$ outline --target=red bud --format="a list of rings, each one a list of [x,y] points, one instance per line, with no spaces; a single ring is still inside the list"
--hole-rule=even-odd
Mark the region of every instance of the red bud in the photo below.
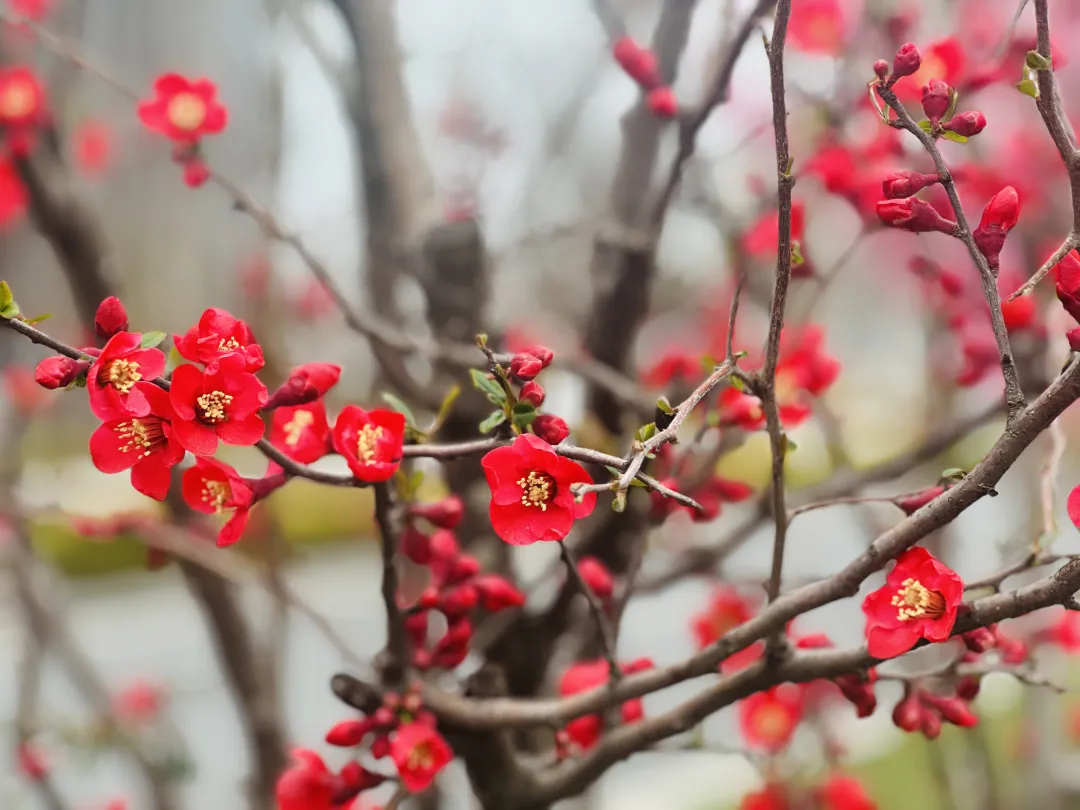
[[[450,567],[447,577],[448,582],[454,583],[463,581],[477,575],[480,569],[479,561],[473,556],[468,554],[461,554],[453,563]]]
[[[428,565],[432,558],[432,547],[430,538],[414,526],[409,525],[402,534],[400,546],[403,554],[410,560],[419,565]]]
[[[955,115],[947,122],[942,125],[944,129],[948,130],[965,137],[971,137],[978,134],[985,129],[987,122],[983,113],[975,111],[969,111]]]
[[[588,587],[600,601],[605,602],[611,598],[614,588],[614,580],[611,572],[604,563],[595,557],[587,556],[578,560],[577,567],[582,579]]]
[[[503,577],[496,575],[483,575],[476,578],[473,583],[479,594],[481,607],[490,612],[496,612],[508,608],[519,607],[525,603],[525,596],[512,584]]]
[[[122,303],[117,297],[111,296],[106,298],[100,303],[95,316],[94,328],[97,335],[103,339],[107,339],[119,332],[127,331],[129,326],[128,316]]]
[[[922,712],[921,725],[922,732],[927,739],[933,740],[940,736],[942,726],[941,715],[934,711],[924,708]]]
[[[909,171],[898,171],[887,176],[882,183],[885,198],[893,199],[909,197],[926,187],[940,182],[940,176],[936,174],[926,174]]]
[[[945,698],[931,694],[924,694],[924,701],[938,710],[947,722],[960,727],[971,727],[978,724],[978,717],[971,711],[966,702],[957,698]]]
[[[981,678],[969,675],[960,678],[955,685],[957,696],[966,701],[969,702],[976,698],[981,688]]]
[[[324,395],[339,381],[341,370],[340,366],[328,363],[308,363],[292,369],[288,378],[270,397],[264,410],[271,410],[275,408],[295,406],[312,402]]]
[[[929,232],[954,233],[957,227],[956,223],[941,216],[933,206],[916,197],[911,197],[904,199],[879,201],[877,205],[877,212],[882,221],[889,226],[916,233]]]
[[[457,558],[460,553],[460,547],[456,538],[452,532],[448,530],[438,530],[433,533],[430,538],[430,542],[431,554],[434,559],[447,563],[452,561]]]
[[[679,106],[673,90],[667,86],[661,86],[650,91],[647,95],[647,103],[654,116],[664,119],[674,118],[678,114]]]
[[[457,587],[443,594],[437,607],[449,620],[457,619],[465,616],[478,605],[479,595],[476,587],[470,584],[465,584]]]
[[[547,368],[552,362],[554,354],[552,350],[545,346],[538,344],[527,347],[522,353],[531,355],[540,360],[544,368]]]
[[[951,89],[947,83],[939,79],[931,79],[927,85],[922,89],[922,106],[927,117],[932,124],[937,124],[947,111],[951,100]]]
[[[631,79],[644,88],[650,89],[660,84],[657,57],[650,50],[639,45],[631,38],[627,36],[623,36],[614,43],[612,50],[613,57]]]
[[[887,79],[889,74],[889,66],[887,61],[883,59],[877,59],[873,65],[873,70],[877,77],[883,81]]]
[[[77,361],[58,355],[44,358],[35,369],[35,380],[41,387],[52,390],[66,387],[71,384],[89,367],[89,363]]]
[[[909,495],[897,498],[892,501],[899,508],[909,515],[921,508],[933,500],[945,491],[945,486],[937,485]]]
[[[509,371],[510,375],[520,380],[527,381],[532,379],[543,370],[543,366],[542,361],[531,355],[522,353],[514,355],[510,362]]]
[[[532,423],[533,432],[542,439],[552,445],[557,445],[569,436],[570,430],[564,419],[552,414],[540,414]]]
[[[540,384],[534,381],[529,381],[522,386],[519,393],[519,400],[531,404],[534,408],[538,408],[542,405],[546,395],[545,391]]]
[[[921,54],[915,43],[909,42],[902,45],[897,51],[894,59],[890,84],[905,76],[915,73],[921,65]]]
[[[328,744],[340,747],[352,747],[360,745],[367,734],[373,729],[375,724],[371,718],[342,721],[333,726],[327,734],[325,739]]]
[[[463,501],[456,495],[452,495],[442,500],[434,503],[413,505],[409,511],[413,516],[423,518],[439,528],[446,529],[454,529],[461,521],[464,511]]]
[[[995,635],[990,629],[984,627],[977,628],[962,635],[962,639],[969,650],[973,652],[980,653],[986,652],[994,647],[996,643]]]
[[[924,710],[918,696],[913,693],[909,693],[895,706],[892,715],[893,722],[900,729],[910,732],[918,730],[922,727]]]
[[[1019,199],[1016,190],[1012,186],[1007,186],[996,194],[985,207],[979,226],[973,233],[973,240],[992,268],[998,267],[998,259],[1008,233],[1017,223],[1019,215]]]
[[[1071,350],[1075,352],[1080,352],[1080,327],[1067,331],[1066,336]]]

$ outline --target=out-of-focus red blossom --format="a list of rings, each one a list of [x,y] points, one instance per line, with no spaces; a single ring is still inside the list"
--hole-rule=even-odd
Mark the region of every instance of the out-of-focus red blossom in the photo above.
[[[228,110],[217,101],[217,87],[212,81],[203,78],[192,80],[178,74],[171,73],[159,76],[154,83],[154,98],[138,103],[138,117],[147,128],[183,145],[192,145],[205,135],[219,133],[226,127]]]
[[[5,394],[14,406],[22,416],[28,418],[38,414],[45,408],[52,404],[52,400],[43,390],[43,386],[38,383],[37,372],[22,364],[10,364],[3,369],[3,383]]]
[[[217,544],[222,547],[230,545],[239,540],[247,523],[250,510],[254,503],[255,495],[248,483],[230,466],[212,458],[198,457],[194,466],[186,470],[182,477],[181,488],[184,499],[189,506],[199,512],[207,514],[218,514],[231,511],[232,514],[219,533]]]
[[[19,743],[16,749],[16,763],[19,773],[31,781],[39,781],[47,777],[50,771],[50,766],[42,750],[32,743],[24,741]]]
[[[601,602],[607,602],[612,596],[614,589],[614,578],[609,568],[598,558],[590,556],[585,556],[578,560],[577,567],[582,579],[586,585]]]
[[[940,182],[940,177],[937,173],[927,174],[912,171],[902,170],[890,174],[883,180],[882,185],[884,196],[888,199],[893,199],[909,197],[926,187]]]
[[[834,773],[817,789],[817,796],[822,810],[877,810],[877,804],[868,796],[864,786],[858,780],[851,776],[839,773]]]
[[[936,498],[945,491],[946,487],[942,485],[936,485],[911,494],[895,498],[892,502],[899,508],[909,515],[926,505]]]
[[[415,517],[423,518],[438,528],[452,530],[460,523],[464,513],[464,503],[458,495],[451,495],[441,500],[430,503],[410,505],[409,514]]]
[[[933,232],[953,234],[957,227],[957,223],[942,216],[934,206],[916,197],[910,197],[902,199],[883,200],[877,203],[877,213],[882,222],[887,226],[916,233]]]
[[[1068,610],[1061,610],[1059,619],[1053,624],[1049,631],[1049,637],[1052,642],[1058,645],[1061,649],[1070,654],[1080,654],[1080,611]],[[1074,488],[1073,493],[1077,492]]]
[[[539,408],[543,403],[546,397],[546,393],[541,385],[533,380],[525,383],[521,388],[519,392],[519,400],[531,404],[535,408]]]
[[[269,441],[288,456],[297,462],[309,464],[325,456],[330,450],[330,431],[324,402],[320,399],[313,402],[295,406],[276,408],[273,413]]]
[[[679,104],[672,88],[668,86],[660,86],[648,91],[646,98],[647,105],[654,116],[663,119],[670,119],[676,117],[679,111]]]
[[[76,361],[62,355],[53,355],[45,358],[37,364],[34,374],[34,378],[38,385],[49,390],[64,388],[70,385],[89,367],[89,363],[85,361]]]
[[[9,6],[15,13],[36,21],[44,19],[50,12],[54,4],[55,0],[7,0]]]
[[[478,594],[480,606],[485,610],[491,612],[496,612],[510,608],[522,606],[525,602],[525,597],[523,593],[505,578],[493,574],[479,575],[471,582]]]
[[[87,376],[87,388],[91,412],[102,421],[121,420],[129,416],[142,417],[150,412],[150,404],[144,389],[151,384],[147,382],[163,373],[165,366],[165,358],[162,352],[155,348],[141,349],[142,334],[138,333],[122,332],[110,338],[89,370]]]
[[[709,522],[717,518],[721,513],[723,503],[728,502],[734,503],[743,501],[754,494],[753,488],[744,483],[721,478],[717,476],[713,476],[698,489],[694,490],[691,494],[703,508],[699,510],[691,507],[684,507],[694,522]],[[659,493],[652,493],[653,496],[662,497]],[[678,505],[671,500],[672,508]]]
[[[267,400],[266,387],[255,375],[245,371],[244,357],[236,351],[221,356],[217,363],[204,371],[191,364],[182,364],[173,371],[170,397],[175,414],[173,425],[180,443],[189,451],[198,455],[210,455],[217,451],[219,440],[227,444],[243,446],[253,445],[263,437],[265,426],[258,413]]]
[[[613,44],[612,51],[613,57],[627,75],[640,86],[647,90],[657,87],[661,82],[656,55],[651,50],[640,45],[628,36],[622,36]]]
[[[718,405],[719,419],[720,425],[735,426],[748,431],[759,430],[764,424],[765,418],[760,399],[733,386],[729,386],[720,395]]]
[[[793,6],[788,26],[788,40],[794,49],[805,52],[837,56],[843,51],[846,23],[843,4],[838,0],[803,0]]]
[[[564,697],[592,690],[605,685],[609,682],[610,667],[606,660],[590,660],[575,662],[564,672],[559,682],[558,690],[560,695]],[[571,741],[582,750],[589,750],[599,741],[603,724],[600,715],[588,715],[574,720],[567,724],[566,731]],[[641,698],[634,698],[623,703],[620,710],[623,722],[627,724],[638,721],[644,716]],[[631,674],[653,668],[652,659],[640,658],[628,663],[619,663],[623,674]]]
[[[143,724],[155,721],[159,716],[164,706],[166,698],[166,691],[162,686],[146,681],[139,680],[133,683],[116,693],[113,698],[113,711],[119,719],[130,724]]]
[[[4,154],[0,151],[0,230],[19,220],[26,210],[28,200],[25,188],[13,164]]]
[[[74,163],[83,174],[93,176],[106,172],[110,166],[112,155],[112,133],[108,126],[101,122],[91,120],[80,123],[72,133]]]
[[[895,54],[891,74],[891,81],[894,82],[904,77],[914,74],[919,68],[922,61],[921,52],[913,42],[907,42],[900,46]]]
[[[293,764],[279,775],[275,787],[275,797],[278,806],[276,810],[331,810],[337,791],[337,781],[320,756],[312,750],[295,748],[292,752]]]
[[[775,257],[778,244],[779,224],[779,213],[776,209],[764,212],[749,228],[744,235],[742,242],[743,249],[749,256],[762,260]],[[797,199],[791,205],[791,239],[801,247],[805,237],[805,203]],[[803,252],[804,262],[792,266],[792,276],[796,278],[812,276],[812,266]]]
[[[49,115],[47,110],[45,89],[35,73],[30,67],[16,65],[7,67],[0,67],[0,142],[6,145],[10,154],[21,155],[28,153],[32,145],[36,129],[49,123]]]
[[[375,409],[368,411],[351,404],[344,407],[337,418],[332,433],[333,448],[344,457],[355,478],[367,482],[381,482],[391,478],[400,465],[403,454],[404,435],[406,422],[403,413],[386,409]]]
[[[304,322],[313,323],[320,321],[336,310],[337,306],[333,296],[325,285],[317,279],[313,278],[305,282],[304,288],[296,302],[296,313]]]
[[[942,125],[943,129],[965,137],[973,137],[985,129],[987,122],[984,114],[977,111],[967,111],[955,115]]]
[[[391,743],[390,755],[396,766],[402,786],[412,793],[419,793],[429,788],[438,774],[453,759],[453,751],[436,729],[425,723],[413,722],[401,726],[397,731]]]
[[[256,301],[264,299],[269,291],[273,269],[273,265],[268,254],[265,249],[257,249],[241,260],[237,267],[237,280],[240,288],[246,298]]]
[[[552,445],[557,445],[569,436],[570,430],[565,420],[554,414],[545,413],[537,415],[532,424],[532,428],[535,435]]]
[[[1080,322],[1080,258],[1075,251],[1069,251],[1055,267],[1057,280],[1055,289],[1057,297],[1065,309],[1076,321]]]
[[[573,483],[592,484],[591,476],[580,464],[557,455],[551,445],[538,436],[522,433],[511,445],[497,448],[486,454],[480,461],[492,494],[489,512],[492,528],[501,539],[513,545],[526,545],[543,540],[560,540],[567,536],[575,520],[588,516],[595,506],[596,496],[593,492],[586,493],[579,504],[570,489]]]
[[[198,188],[204,185],[210,179],[210,172],[206,163],[197,157],[189,156],[182,156],[177,159],[182,164],[183,170],[182,176],[184,184],[191,188]]]
[[[802,689],[793,684],[782,684],[770,689],[752,694],[738,703],[738,710],[740,730],[747,747],[775,754],[785,748],[790,742],[803,716],[804,702]]]
[[[922,88],[932,79],[939,79],[954,87],[959,86],[966,67],[966,56],[964,47],[956,37],[949,37],[933,43],[923,50],[917,63],[915,71],[902,81],[897,82],[894,89],[901,101],[906,102],[918,99]]]
[[[1013,186],[1007,186],[991,198],[984,209],[979,226],[973,231],[973,238],[980,251],[985,256],[991,267],[997,267],[998,258],[1008,233],[1018,222],[1020,207],[1019,195]]]
[[[341,368],[337,364],[314,362],[293,368],[285,382],[269,397],[265,409],[270,410],[284,406],[294,406],[313,402],[326,394],[340,380]]]
[[[757,603],[730,586],[720,584],[714,588],[708,604],[705,609],[691,618],[691,630],[698,648],[702,649],[716,642],[732,629],[750,619],[757,610]],[[761,656],[764,646],[760,641],[729,656],[719,665],[722,672],[729,673],[740,670],[751,664]]]
[[[682,381],[694,380],[702,372],[702,364],[699,356],[692,355],[681,349],[675,348],[666,351],[642,373],[641,378],[643,384],[650,388],[657,389],[666,387],[677,380]]]
[[[95,314],[94,328],[97,335],[103,339],[107,339],[120,332],[128,330],[129,324],[127,313],[121,301],[116,296],[109,296],[100,303]]]
[[[938,124],[942,116],[947,112],[950,102],[952,88],[945,82],[934,77],[921,90],[921,103],[926,116],[932,124]]]
[[[739,810],[791,810],[792,806],[786,789],[782,784],[768,783],[760,790],[745,795],[739,805]]]
[[[263,353],[246,322],[219,308],[209,308],[203,312],[198,323],[182,335],[174,335],[174,345],[182,357],[190,361],[205,364],[208,371],[213,371],[220,358],[229,354],[239,354],[244,360],[245,371],[256,372],[264,366]]]
[[[995,646],[999,653],[1003,662],[1008,665],[1019,665],[1027,660],[1029,651],[1026,643],[1005,633],[995,625],[992,630],[994,637]]]
[[[932,642],[946,641],[950,636],[963,593],[963,582],[956,573],[939,562],[925,548],[913,547],[899,556],[883,587],[867,595],[862,606],[866,619],[866,633],[869,655],[879,659],[889,659],[908,651],[922,638]]]
[[[142,416],[106,421],[95,430],[89,441],[89,449],[93,465],[102,473],[113,474],[131,469],[131,485],[142,494],[160,501],[167,496],[171,480],[170,470],[185,457],[185,451],[174,430],[175,416],[169,394],[156,386],[147,384],[143,392],[150,405],[149,412]]]

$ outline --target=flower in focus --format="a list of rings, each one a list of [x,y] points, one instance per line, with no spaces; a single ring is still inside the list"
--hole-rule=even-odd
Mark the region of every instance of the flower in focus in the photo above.
[[[433,726],[420,722],[412,722],[403,725],[398,729],[391,743],[390,754],[397,768],[402,786],[412,793],[419,793],[429,788],[438,774],[453,759],[453,753],[446,741]]]
[[[219,533],[217,546],[228,546],[239,540],[247,523],[250,510],[254,502],[254,494],[246,481],[230,466],[212,458],[198,457],[194,466],[186,470],[182,477],[182,493],[187,504],[196,511],[206,514],[219,514],[231,510],[232,514]]]
[[[212,455],[217,449],[219,440],[231,445],[250,446],[259,441],[264,434],[265,426],[258,412],[267,400],[267,389],[254,374],[245,371],[243,354],[233,352],[222,356],[213,367],[204,371],[191,364],[180,365],[173,372],[170,396],[176,418],[173,424],[179,441],[187,450],[198,455]]]
[[[973,238],[980,251],[986,258],[991,267],[997,267],[998,259],[1008,233],[1018,222],[1020,206],[1018,193],[1014,187],[1007,186],[991,198],[984,209],[979,225],[972,233]]]
[[[165,358],[162,352],[155,348],[141,348],[141,333],[121,332],[109,339],[88,371],[87,384],[90,408],[94,415],[103,421],[121,420],[129,416],[142,417],[150,412],[150,403],[145,393],[145,388],[150,385],[148,381],[162,374],[165,367]]]
[[[932,642],[946,641],[950,636],[963,593],[963,582],[956,573],[939,562],[924,548],[914,547],[899,556],[883,587],[867,595],[862,606],[866,619],[866,634],[870,656],[881,659],[893,658],[909,650],[922,638]]]
[[[129,324],[127,313],[121,301],[116,296],[109,296],[100,303],[96,311],[94,325],[96,334],[103,339],[107,339],[120,332],[128,330]]]
[[[493,530],[504,541],[513,545],[526,545],[542,540],[560,540],[568,535],[574,520],[589,516],[595,505],[596,493],[586,493],[578,503],[570,489],[573,483],[591,484],[592,480],[587,471],[577,462],[558,456],[550,444],[535,435],[521,434],[511,445],[497,448],[487,453],[481,461],[491,492],[490,517]]]
[[[560,696],[565,697],[598,688],[609,683],[610,667],[606,660],[575,661],[563,674],[560,680],[558,689]],[[600,715],[589,715],[572,720],[565,728],[570,740],[583,750],[591,749],[599,740],[602,729],[602,721]],[[634,698],[623,703],[620,710],[623,723],[627,724],[635,722],[644,716],[641,698]],[[620,664],[620,668],[625,675],[650,669],[654,666],[651,659],[641,658],[625,664]]]
[[[767,690],[755,693],[738,703],[740,729],[744,740],[748,747],[763,750],[769,753],[777,753],[788,745],[803,717],[804,705],[802,690],[793,684],[782,684]]]
[[[177,74],[171,73],[157,77],[154,84],[154,98],[138,103],[138,116],[147,128],[181,144],[192,145],[205,135],[219,133],[225,128],[227,121],[227,109],[216,100],[217,90],[215,84],[207,79],[190,80]]]
[[[930,204],[916,197],[884,200],[877,203],[877,213],[882,222],[887,226],[916,233],[933,232],[953,234],[959,226],[953,221],[945,218]]]
[[[288,407],[277,408],[273,412],[269,441],[293,460],[305,464],[309,464],[326,455],[330,449],[330,432],[324,402],[320,399],[310,403]]]
[[[174,334],[174,345],[182,357],[190,361],[206,365],[208,371],[213,371],[220,358],[228,354],[237,353],[244,357],[244,371],[255,372],[262,368],[264,364],[262,349],[257,343],[247,323],[218,308],[208,308],[201,316],[199,322],[182,336]]]
[[[405,416],[397,411],[382,409],[367,411],[355,405],[346,405],[338,416],[332,432],[332,440],[334,449],[344,457],[355,478],[367,482],[379,482],[388,480],[399,467],[402,459],[405,427]]]

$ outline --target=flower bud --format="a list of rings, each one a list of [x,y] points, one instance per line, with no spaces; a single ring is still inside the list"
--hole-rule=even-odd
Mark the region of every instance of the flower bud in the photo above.
[[[654,116],[664,119],[670,119],[676,117],[679,109],[678,102],[672,89],[667,86],[661,86],[650,91],[647,95],[647,103]]]
[[[533,379],[544,368],[541,360],[529,354],[520,353],[515,355],[511,360],[509,368],[510,375],[520,380],[527,381]]]
[[[362,742],[364,737],[374,728],[375,724],[371,717],[362,719],[342,721],[333,726],[326,735],[325,740],[329,745],[340,747],[352,747],[359,746]]]
[[[1008,233],[1017,223],[1019,215],[1019,199],[1016,190],[1011,186],[1007,186],[996,194],[986,205],[979,225],[973,233],[973,240],[992,268],[997,268],[999,255]]]
[[[966,647],[973,652],[978,653],[982,653],[994,648],[996,641],[993,631],[985,627],[980,627],[963,634],[962,639]]]
[[[1067,331],[1066,337],[1072,352],[1080,352],[1080,327]]]
[[[370,749],[373,758],[377,759],[381,759],[387,756],[390,752],[390,741],[388,735],[379,735],[372,743]],[[417,651],[417,655],[414,657],[418,657],[421,651]]]
[[[873,70],[875,74],[880,80],[884,81],[888,78],[889,72],[889,66],[887,61],[883,59],[877,59],[873,65]]]
[[[1022,641],[1002,633],[996,626],[992,629],[1002,662],[1008,665],[1017,665],[1025,662],[1028,656],[1028,646]]]
[[[971,711],[966,702],[958,698],[946,698],[926,693],[924,700],[936,709],[946,721],[959,727],[971,727],[978,724],[978,717]]]
[[[970,702],[976,698],[981,688],[981,678],[973,675],[960,677],[957,682],[955,688],[958,697],[965,701]]]
[[[1067,312],[1080,323],[1080,258],[1075,251],[1069,251],[1056,266],[1057,280],[1055,290],[1058,298]]]
[[[934,207],[922,200],[914,197],[904,199],[879,201],[877,205],[877,212],[882,221],[888,226],[916,233],[929,232],[954,233],[957,227],[956,223],[941,216]]]
[[[939,79],[931,79],[927,85],[923,87],[921,99],[924,112],[932,124],[937,124],[947,111],[951,101],[951,89],[947,83]]]
[[[460,547],[455,536],[450,530],[440,530],[434,532],[430,538],[431,558],[450,565],[460,554]]]
[[[921,728],[922,732],[926,738],[931,740],[936,739],[940,736],[942,726],[941,715],[935,711],[924,708],[922,712],[921,723]]]
[[[54,355],[46,358],[39,362],[35,370],[34,378],[38,385],[49,390],[64,388],[71,384],[89,367],[89,363],[77,361],[60,355]]]
[[[945,491],[945,487],[941,485],[937,485],[909,495],[897,498],[892,501],[898,508],[903,510],[905,514],[910,515],[936,498]]]
[[[30,742],[20,742],[16,751],[16,760],[19,772],[30,781],[39,782],[45,779],[49,775],[50,766],[41,750]]]
[[[545,399],[546,393],[541,385],[534,381],[527,381],[521,388],[519,394],[519,400],[531,404],[535,408],[539,408]]]
[[[882,183],[884,196],[889,199],[893,199],[909,197],[926,187],[940,182],[939,174],[926,174],[909,171],[897,171],[887,176]]]
[[[378,708],[371,717],[374,726],[384,729],[391,728],[396,725],[397,720],[391,708],[384,705]]]
[[[550,444],[556,445],[566,439],[570,432],[569,428],[563,419],[553,414],[539,414],[532,424],[533,432],[539,437]]]
[[[453,583],[461,582],[475,576],[480,572],[480,566],[479,561],[473,556],[469,554],[461,554],[452,564],[447,574],[447,581]]]
[[[538,344],[525,348],[522,353],[531,355],[540,360],[544,368],[547,368],[552,362],[554,354],[552,350],[545,346]]]
[[[944,129],[965,137],[971,137],[980,133],[986,126],[987,122],[983,113],[976,111],[969,111],[954,115],[949,121],[942,124]]]
[[[897,727],[908,732],[919,730],[922,726],[924,710],[918,696],[913,693],[909,693],[895,706],[892,715],[892,720]]]
[[[376,787],[384,782],[387,777],[367,770],[358,762],[354,760],[345,764],[338,773],[342,784],[342,790],[335,798],[335,805],[342,805],[348,802],[356,793]]]
[[[200,187],[206,183],[210,176],[209,170],[205,163],[199,159],[195,158],[187,161],[183,164],[183,180],[186,185],[191,188],[196,188]]]
[[[109,296],[100,303],[95,315],[94,328],[97,335],[103,339],[107,339],[119,332],[128,331],[129,323],[127,314],[121,301],[116,296]]]
[[[612,574],[605,564],[595,557],[587,556],[580,559],[577,564],[579,574],[586,585],[601,602],[606,602],[611,598],[614,588],[614,580]]]
[[[409,511],[412,516],[423,518],[440,529],[454,529],[461,521],[464,511],[464,505],[462,499],[456,495],[452,495],[438,502],[423,504],[415,504],[410,507]]]
[[[660,84],[657,58],[652,51],[639,45],[631,37],[623,36],[616,41],[612,48],[612,54],[615,60],[629,77],[643,88],[650,89]]]
[[[426,643],[428,635],[428,615],[427,611],[422,610],[414,613],[408,613],[405,617],[403,622],[408,636],[415,646],[421,647]]]
[[[408,525],[402,534],[400,547],[403,554],[410,560],[419,565],[428,565],[432,558],[432,551],[431,538],[412,525]]]
[[[302,365],[292,369],[287,380],[271,395],[264,410],[270,410],[280,407],[290,407],[310,403],[325,395],[340,379],[341,367],[335,364],[315,362]]]
[[[477,588],[470,584],[464,584],[442,594],[440,601],[436,607],[441,612],[450,620],[457,619],[465,616],[479,603],[479,594]]]
[[[496,575],[483,575],[476,578],[473,583],[479,595],[480,604],[483,609],[490,612],[496,612],[508,608],[519,607],[524,604],[525,598],[521,591],[503,577]]]
[[[895,83],[898,79],[915,73],[921,65],[921,53],[915,44],[910,41],[900,46],[894,57],[891,77],[889,83]]]

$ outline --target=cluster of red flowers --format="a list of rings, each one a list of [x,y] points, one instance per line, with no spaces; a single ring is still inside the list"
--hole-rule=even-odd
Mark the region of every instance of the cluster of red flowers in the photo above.
[[[841,772],[832,772],[823,782],[810,788],[801,788],[779,781],[770,781],[759,790],[745,796],[739,806],[739,810],[793,810],[804,807],[814,807],[823,810],[877,810],[877,804],[868,796],[864,787],[857,779]]]
[[[606,685],[610,680],[610,664],[605,660],[589,660],[575,662],[563,673],[558,686],[559,694],[564,697],[593,690]],[[599,740],[603,730],[603,718],[599,714],[580,717],[571,721],[558,735],[557,746],[560,757],[569,756],[573,747],[583,751],[593,748]],[[621,723],[628,724],[639,721],[644,715],[641,698],[625,701],[620,708]],[[619,668],[624,674],[631,674],[654,668],[653,662],[647,658],[641,658],[625,663],[620,663]]]

